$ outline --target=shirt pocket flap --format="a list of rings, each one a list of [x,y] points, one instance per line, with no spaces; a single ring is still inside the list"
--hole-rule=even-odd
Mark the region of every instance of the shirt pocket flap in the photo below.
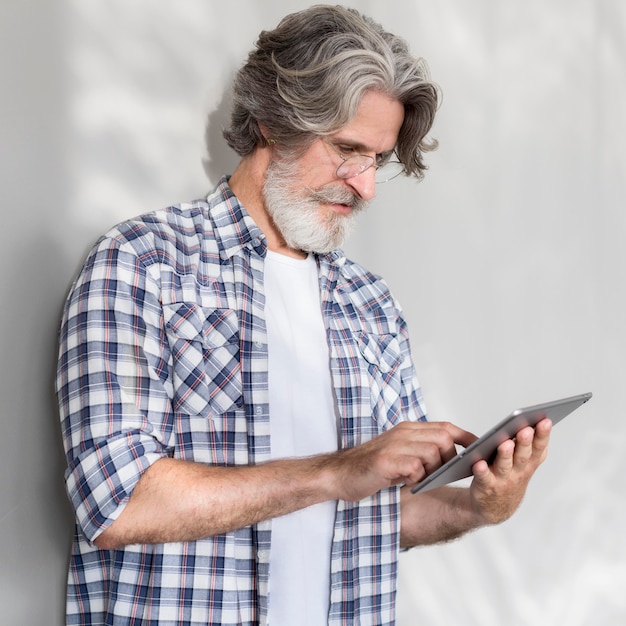
[[[231,343],[238,343],[238,319],[235,311],[224,309],[218,309],[206,310],[193,303],[178,303],[164,306],[164,320],[167,331],[178,338],[189,341],[201,341],[206,348],[216,348]]]
[[[201,339],[204,334],[204,322],[201,308],[195,304],[189,303],[176,303],[178,304],[163,305],[164,321],[167,331],[178,338],[190,341]]]
[[[357,336],[359,348],[362,355],[370,364],[376,366],[382,373],[388,373],[396,369],[400,362],[401,358],[401,351],[399,342],[396,336],[392,334],[371,334],[363,332],[359,332]]]

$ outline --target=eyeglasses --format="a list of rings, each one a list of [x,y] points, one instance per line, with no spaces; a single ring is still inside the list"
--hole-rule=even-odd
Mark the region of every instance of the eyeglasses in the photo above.
[[[375,179],[376,183],[385,183],[397,177],[404,172],[404,165],[399,161],[391,159],[395,152],[373,156],[358,154],[349,154],[355,150],[350,148],[341,149],[333,143],[327,138],[323,136],[323,139],[342,160],[335,173],[338,178],[347,179],[357,177],[372,167],[376,167],[376,174]]]

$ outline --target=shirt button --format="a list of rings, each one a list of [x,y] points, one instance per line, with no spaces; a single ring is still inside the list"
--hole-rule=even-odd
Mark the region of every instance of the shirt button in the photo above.
[[[258,416],[259,415],[263,412],[263,410],[261,406],[256,406],[255,408],[255,412]]]
[[[254,342],[254,346],[258,349],[264,348],[262,347],[264,346],[263,342],[257,340],[257,341]]]

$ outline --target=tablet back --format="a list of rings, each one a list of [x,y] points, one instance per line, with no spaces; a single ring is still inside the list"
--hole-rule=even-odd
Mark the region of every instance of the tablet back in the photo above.
[[[498,446],[505,441],[512,438],[523,428],[527,426],[533,426],[546,417],[556,424],[573,411],[591,398],[591,392],[578,395],[516,410],[482,436],[412,488],[412,492],[416,493],[454,482],[472,475],[472,467],[477,461],[485,459],[491,462],[495,456]]]

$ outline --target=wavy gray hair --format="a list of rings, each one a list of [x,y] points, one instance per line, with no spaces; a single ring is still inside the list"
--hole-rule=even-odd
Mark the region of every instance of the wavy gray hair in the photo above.
[[[338,6],[318,5],[285,17],[274,30],[261,32],[255,48],[237,74],[233,87],[233,107],[230,128],[224,131],[224,136],[230,146],[242,157],[266,142],[259,125],[263,125],[271,137],[285,149],[297,151],[310,145],[315,138],[336,132],[353,120],[363,95],[370,90],[378,91],[398,100],[405,106],[405,116],[395,150],[407,173],[421,179],[427,167],[423,160],[423,153],[437,147],[436,141],[425,139],[432,126],[439,101],[439,89],[429,78],[425,61],[411,56],[407,44],[403,39],[385,31],[378,23],[354,10]]]

